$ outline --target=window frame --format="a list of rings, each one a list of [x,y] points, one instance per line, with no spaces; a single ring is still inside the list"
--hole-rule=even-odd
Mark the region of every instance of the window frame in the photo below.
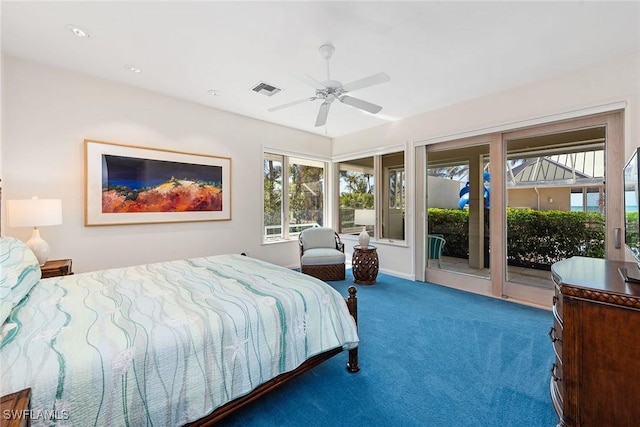
[[[333,168],[334,192],[335,196],[332,204],[334,212],[333,222],[338,224],[340,220],[340,192],[339,175],[341,168],[341,164],[360,159],[373,157],[374,195],[375,223],[373,230],[372,242],[405,245],[409,243],[409,234],[405,233],[404,239],[393,239],[382,235],[382,224],[384,216],[383,211],[390,209],[385,203],[385,191],[389,191],[383,183],[385,173],[382,160],[385,155],[397,153],[402,153],[405,184],[404,192],[405,200],[405,213],[403,220],[405,231],[408,226],[409,208],[406,196],[409,192],[410,180],[409,181],[410,168],[407,159],[408,148],[405,144],[387,147],[383,150],[377,150],[374,152],[363,152],[346,156],[337,157],[333,159]],[[342,237],[354,236],[357,234],[351,233],[340,233]],[[398,169],[397,166],[391,169]]]
[[[292,163],[297,164],[304,164],[308,162],[307,166],[317,166],[312,163],[317,163],[322,165],[323,173],[322,194],[322,208],[323,224],[320,226],[327,226],[329,200],[328,187],[329,189],[328,180],[330,173],[329,161],[323,158],[305,155],[298,153],[287,152],[275,149],[271,149],[263,147],[261,159],[263,171],[262,177],[261,204],[262,208],[261,213],[261,238],[262,244],[271,244],[281,242],[288,242],[298,240],[299,232],[290,232],[290,196],[289,185],[290,173],[289,168]],[[275,159],[281,159],[282,163],[282,174],[281,179],[282,183],[281,210],[281,232],[277,237],[267,238],[265,221],[264,186],[264,162],[270,158]],[[292,159],[296,161],[291,162]]]
[[[363,230],[359,225],[355,231],[355,223],[354,226],[354,231],[350,232],[346,232],[342,231],[342,224],[340,206],[340,201],[341,195],[340,188],[342,184],[341,176],[341,172],[349,172],[362,174],[368,176],[373,180],[373,193],[369,193],[374,196],[374,212],[377,212],[375,203],[376,199],[376,186],[375,161],[374,156],[365,156],[352,160],[366,159],[371,158],[372,162],[372,167],[352,164],[345,165],[342,163],[349,163],[348,161],[336,163],[338,190],[336,194],[337,204],[338,207],[336,213],[337,219],[336,221],[338,233],[345,235],[351,235],[358,234]],[[373,227],[368,227],[370,233],[374,231],[375,225],[374,223]]]

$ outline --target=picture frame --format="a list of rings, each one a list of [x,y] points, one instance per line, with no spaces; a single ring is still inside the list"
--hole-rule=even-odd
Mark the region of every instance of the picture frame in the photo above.
[[[231,220],[231,157],[199,154],[85,139],[85,226],[203,221]]]

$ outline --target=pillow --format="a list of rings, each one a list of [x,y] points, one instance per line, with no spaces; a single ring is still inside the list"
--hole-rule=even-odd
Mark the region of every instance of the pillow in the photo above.
[[[0,240],[0,326],[4,323],[12,308],[16,306],[29,292],[32,288],[41,279],[41,272],[39,263],[34,254],[24,243],[14,238],[8,237],[2,237]]]

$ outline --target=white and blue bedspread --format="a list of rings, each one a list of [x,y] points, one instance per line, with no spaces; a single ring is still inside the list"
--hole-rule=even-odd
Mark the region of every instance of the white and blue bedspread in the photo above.
[[[46,416],[57,418],[57,425],[89,426],[160,425],[176,426],[203,417],[230,400],[245,394],[271,378],[294,369],[310,357],[335,347],[352,348],[358,343],[357,331],[342,296],[327,284],[291,270],[239,255],[224,255],[210,257],[129,267],[40,280],[13,311],[0,331],[0,396],[28,387],[32,388],[32,413],[42,416],[31,421],[37,425]]]

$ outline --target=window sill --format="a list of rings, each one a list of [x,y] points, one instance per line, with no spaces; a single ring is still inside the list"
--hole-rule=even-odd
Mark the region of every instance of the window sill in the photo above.
[[[409,247],[407,241],[403,240],[386,239],[376,240],[371,237],[370,245],[379,246],[388,246],[408,248]],[[354,242],[357,244],[358,240],[358,236],[350,234],[341,234],[340,239],[344,242]]]

